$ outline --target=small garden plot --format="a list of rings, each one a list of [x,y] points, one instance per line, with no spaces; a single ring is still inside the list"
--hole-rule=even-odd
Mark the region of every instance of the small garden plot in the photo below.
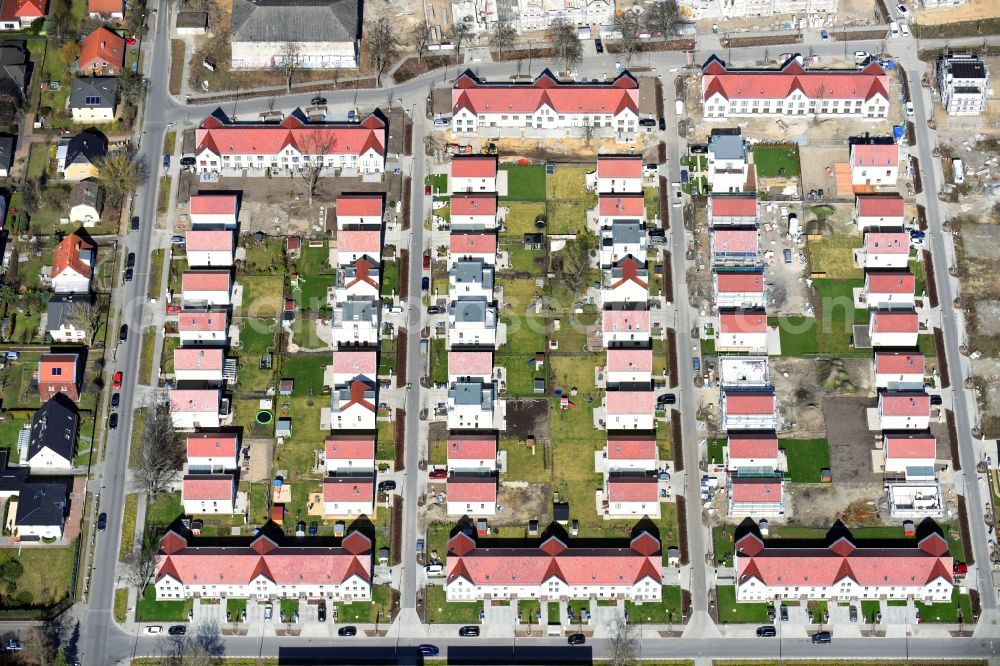
[[[762,178],[796,178],[800,172],[799,156],[797,147],[793,145],[756,145],[753,150],[753,159],[756,169],[757,177]]]
[[[387,624],[391,619],[391,589],[384,585],[374,585],[372,589],[372,602],[336,603],[337,615],[337,623],[345,623],[373,624],[379,619]]]
[[[500,442],[500,449],[506,452],[507,464],[505,475],[508,479],[532,483],[543,484],[552,482],[553,472],[551,465],[546,465],[545,444],[538,442],[532,448],[525,440],[503,439]]]
[[[864,239],[860,236],[837,236],[835,237],[826,237],[819,241],[811,241],[806,245],[810,272],[817,274],[824,274],[828,278],[838,280],[850,280],[863,279],[865,271],[854,264],[854,251],[862,246]]]
[[[719,620],[722,624],[750,624],[769,623],[769,619],[767,611],[769,604],[765,603],[736,603],[736,591],[734,586],[716,586]]]
[[[428,622],[436,624],[478,624],[483,607],[483,601],[463,602],[447,602],[444,587],[435,585],[424,587],[425,605],[425,618]]]
[[[818,353],[818,343],[816,333],[816,323],[815,318],[802,316],[787,316],[783,317],[768,317],[768,325],[779,329],[781,356],[800,357]]]
[[[959,622],[970,623],[974,620],[972,613],[971,600],[969,594],[962,594],[959,588],[955,586],[950,603],[941,603],[927,604],[915,601],[916,610],[920,613],[920,621],[924,622],[956,624]]]
[[[781,449],[785,452],[788,464],[788,479],[794,483],[821,483],[821,469],[830,469],[830,457],[827,439],[797,440],[780,440]]]
[[[661,591],[662,598],[661,602],[646,602],[639,604],[627,600],[624,605],[630,623],[667,624],[681,621],[682,610],[681,606],[682,595],[680,586],[664,586]]]
[[[446,340],[443,338],[435,338],[430,341],[430,354],[431,380],[433,384],[438,385],[447,383],[448,379],[448,352],[446,349]]]
[[[318,333],[316,320],[309,318],[300,318],[291,323],[292,343],[304,350],[309,350],[326,349],[330,347],[329,343],[320,338]]]
[[[375,456],[377,460],[393,460],[395,456],[395,422],[382,420],[377,422],[377,428],[376,449]]]
[[[399,264],[395,261],[382,261],[381,288],[381,294],[385,297],[387,297],[399,294]]]
[[[283,273],[285,269],[284,238],[273,238],[258,234],[248,235],[241,236],[239,245],[246,250],[246,258],[239,267],[239,275],[255,275],[272,276]]]
[[[817,332],[818,352],[828,354],[851,354],[857,352],[852,348],[853,330],[854,325],[868,324],[869,318],[868,309],[858,309],[854,308],[853,289],[863,287],[864,283],[863,279],[849,280],[838,280],[820,279],[813,282],[820,301],[816,321],[819,325]]]
[[[293,395],[297,396],[306,395],[318,395],[323,392],[324,368],[331,363],[330,354],[323,354],[302,354],[288,355],[282,360],[280,374],[282,379],[294,379]]]
[[[545,219],[546,211],[545,203],[504,202],[502,206],[510,209],[504,218],[505,230],[504,237],[517,242],[523,242],[523,234],[545,232],[544,228],[538,228],[535,221],[541,218]]]
[[[509,255],[511,270],[515,273],[522,274],[539,275],[544,271],[546,260],[546,255],[544,251],[540,250],[533,250],[525,249],[520,243],[506,248]]]
[[[507,173],[507,195],[501,197],[501,201],[542,202],[546,201],[546,174],[544,165],[526,165],[502,164],[499,169]]]
[[[243,319],[236,322],[240,329],[239,335],[240,345],[235,351],[238,359],[238,390],[244,393],[264,391],[273,384],[274,372],[273,368],[261,367],[261,363],[268,355],[269,350],[274,351],[276,336],[276,321],[272,319]]]
[[[241,305],[237,308],[236,315],[261,318],[279,316],[283,303],[283,296],[284,278],[279,275],[264,276],[260,275],[249,276],[242,275],[237,278],[237,282],[243,289]]]
[[[593,205],[578,201],[549,201],[546,206],[547,229],[550,234],[575,234],[582,233],[586,228],[588,211],[593,209]]]
[[[188,613],[193,609],[193,599],[157,601],[155,587],[150,583],[146,588],[144,593],[138,600],[135,618],[137,622],[183,622],[188,620]]]

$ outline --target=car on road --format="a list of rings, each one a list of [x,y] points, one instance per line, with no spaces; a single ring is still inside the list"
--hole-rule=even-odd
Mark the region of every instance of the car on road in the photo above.
[[[676,395],[671,393],[661,395],[657,397],[657,402],[661,404],[676,404]]]
[[[123,371],[116,371],[113,377],[113,389],[119,389],[122,387],[123,379]]]
[[[849,609],[849,616],[850,622],[858,622],[858,611],[857,606],[852,604]]]
[[[757,628],[756,633],[757,637],[775,637],[777,634],[776,627],[772,625],[766,625]]]
[[[111,431],[117,429],[119,420],[119,414],[116,412],[112,412],[109,417],[108,422],[108,426]]]
[[[429,185],[425,185],[425,189],[424,191],[425,195],[431,195],[432,193],[431,185],[427,184]]]
[[[904,18],[908,16],[909,12],[908,8],[903,4],[901,3],[896,5],[896,8],[900,15],[904,17]]]
[[[325,602],[321,602],[318,606],[317,611],[318,622],[326,622],[327,616],[327,608]]]
[[[788,609],[786,605],[782,604],[780,607],[780,618],[782,622],[787,622],[789,619]]]
[[[832,634],[828,631],[821,631],[811,636],[811,640],[813,644],[830,644],[832,641]]]
[[[97,524],[97,529],[100,531],[105,531],[107,524],[107,516],[106,512],[101,512],[98,517]]]
[[[423,256],[423,260],[422,265],[423,270],[429,270],[431,266],[431,256],[429,252],[425,252]]]
[[[395,490],[397,486],[396,481],[392,480],[384,480],[378,484],[378,491],[383,493],[388,492]]]
[[[568,638],[568,645],[581,645],[585,644],[586,640],[584,634],[580,633],[573,633]]]
[[[665,131],[666,129],[666,122],[664,117],[660,117],[658,121],[659,130],[661,131]]]
[[[355,626],[343,626],[338,631],[338,636],[345,637],[352,637],[357,635],[357,630]]]
[[[151,635],[156,635],[162,633],[163,629],[161,625],[153,625],[145,627],[144,633]]]
[[[136,256],[134,252],[129,252],[126,258],[126,268],[131,268],[135,266]]]
[[[169,169],[170,165],[171,159],[170,155],[165,154],[164,156],[163,154],[163,159],[162,163],[163,165],[163,169]]]
[[[905,106],[905,112],[907,117],[912,118],[915,113],[913,103],[908,101]]]
[[[172,636],[181,636],[186,635],[187,631],[187,627],[183,625],[173,625],[168,628],[168,634]]]
[[[430,471],[428,475],[429,479],[447,479],[447,469],[435,469]]]
[[[825,42],[829,40],[829,35],[828,31],[824,29],[825,30],[821,30],[821,40]]]
[[[700,358],[698,357],[693,357],[692,362],[692,367],[695,372],[699,372],[700,370]]]
[[[439,655],[439,650],[436,646],[429,644],[422,644],[418,646],[418,651],[421,656],[429,656],[431,657]]]
[[[327,98],[320,96],[318,96],[311,99],[311,104],[314,106],[322,106],[327,104]]]
[[[604,54],[604,49],[602,41],[600,38],[594,40],[595,48],[597,54]]]
[[[138,231],[140,227],[140,218],[137,216],[132,216],[131,223],[130,227],[132,231]]]
[[[273,604],[269,603],[265,605],[264,614],[264,621],[271,621],[273,616],[273,608],[274,610]]]
[[[479,626],[473,625],[467,625],[469,626],[464,626],[459,629],[459,637],[478,637],[480,634],[480,630]]]
[[[120,393],[114,392],[111,398],[111,407],[116,408],[120,405]]]
[[[123,277],[123,281],[127,283],[127,282],[131,282],[134,276],[134,268],[127,268],[124,273]]]
[[[430,281],[429,277],[425,276],[421,280],[421,289],[424,291],[429,291],[430,285]]]
[[[119,335],[119,341],[124,343],[127,339],[128,333],[128,324],[122,324],[120,328]]]

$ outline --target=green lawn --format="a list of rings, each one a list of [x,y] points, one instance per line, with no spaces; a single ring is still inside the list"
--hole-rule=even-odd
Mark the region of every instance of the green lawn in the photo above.
[[[382,296],[398,295],[399,291],[399,264],[395,261],[382,261],[381,289]]]
[[[443,338],[435,338],[430,341],[430,355],[431,381],[435,384],[443,384],[448,382],[448,353],[446,349],[446,340]]]
[[[864,270],[854,264],[854,251],[862,246],[863,236],[842,236],[826,237],[818,241],[810,241],[806,246],[809,265],[809,270],[814,273],[825,273],[827,278],[834,279],[864,279]]]
[[[507,478],[538,484],[550,483],[552,479],[552,469],[543,462],[544,453],[543,448],[540,444],[536,445],[533,452],[527,441],[503,438],[500,441],[500,449],[507,452],[507,467],[505,471]]]
[[[733,560],[735,552],[734,539],[734,527],[726,525],[717,525],[712,528],[714,561],[717,563],[723,562],[725,566],[733,566]]]
[[[145,593],[138,600],[135,618],[137,622],[180,622],[187,621],[189,612],[193,607],[193,599],[156,601],[155,587],[151,584],[146,587]]]
[[[299,612],[299,598],[283,598],[278,601],[280,601],[280,612],[283,616],[285,622],[291,622],[294,614]]]
[[[372,589],[372,602],[336,603],[337,615],[336,622],[341,623],[355,623],[368,624],[375,623],[377,617],[388,625],[391,609],[391,591],[386,585],[374,585]]]
[[[510,258],[511,270],[516,273],[525,273],[537,275],[544,264],[545,252],[541,250],[531,250],[525,249],[522,244],[512,245],[506,248]]]
[[[822,469],[830,467],[829,445],[826,439],[814,439],[812,440],[779,440],[780,448],[785,451],[788,464],[788,479],[794,483],[817,483],[821,482],[820,474]]]
[[[792,178],[798,176],[800,168],[797,146],[791,145],[758,145],[753,148],[753,159],[758,177],[783,177]]]
[[[132,551],[135,545],[134,537],[136,529],[138,498],[137,493],[126,494],[122,523],[119,558],[119,561],[124,560],[127,555]]]
[[[483,608],[483,601],[463,602],[446,602],[444,588],[437,585],[430,585],[424,588],[425,610],[425,616],[428,623],[441,624],[478,624],[480,620],[480,613]]]
[[[283,273],[285,265],[284,244],[284,238],[265,237],[258,243],[251,234],[243,234],[239,240],[239,245],[246,249],[246,260],[240,268],[239,275],[263,275],[272,276]]]
[[[124,624],[127,620],[128,602],[128,594],[129,590],[126,588],[115,588],[114,607],[114,620],[120,624]]]
[[[298,354],[284,357],[280,370],[280,378],[285,379],[294,379],[293,395],[317,395],[323,392],[323,382],[324,368],[331,363],[330,353],[321,354]]]
[[[289,290],[298,306],[305,311],[314,313],[329,309],[328,300],[328,288],[335,286],[337,278],[333,273],[325,274],[300,275],[297,281],[297,288],[293,289],[289,282]]]
[[[329,343],[320,338],[317,329],[317,322],[312,319],[299,318],[292,322],[290,329],[292,333],[294,343],[305,350],[320,350],[329,348]]]
[[[227,616],[234,622],[240,621],[240,617],[247,607],[247,599],[227,598],[226,603],[227,609],[226,607]]]
[[[727,439],[723,438],[718,439],[708,439],[707,444],[707,456],[709,464],[723,464],[724,460],[724,449],[727,444]]]
[[[768,623],[769,619],[767,612],[768,603],[736,603],[736,591],[734,586],[717,586],[716,590],[720,623],[727,624]]]
[[[779,332],[782,356],[798,357],[818,353],[818,343],[816,335],[815,318],[802,316],[786,316],[784,317],[768,317],[768,325],[772,327],[778,326]]]
[[[680,622],[682,613],[681,602],[682,595],[680,586],[663,586],[662,591],[662,601],[658,603],[645,602],[640,605],[630,601],[625,601],[625,609],[631,623],[665,624]]]
[[[392,460],[395,456],[395,423],[392,421],[377,421],[377,428],[376,452],[375,456],[376,460]]]
[[[877,600],[861,600],[861,619],[863,623],[874,624],[876,620],[875,621],[876,614],[880,612],[881,606],[880,602]]]
[[[500,170],[507,172],[508,193],[500,199],[504,201],[541,202],[546,201],[546,177],[544,165],[532,165],[522,166],[511,164],[500,165]]]
[[[160,294],[162,276],[165,253],[164,249],[157,249],[152,251],[150,264],[148,288],[148,297],[151,299],[158,298]]]
[[[816,333],[819,353],[838,355],[855,351],[851,345],[854,324],[867,324],[869,319],[868,309],[855,309],[853,298],[853,288],[863,287],[864,279],[844,280],[816,279],[813,284],[820,298],[820,305],[816,320],[819,325]],[[865,351],[865,355],[871,352]]]
[[[240,346],[234,349],[238,362],[238,390],[244,393],[262,391],[273,385],[274,371],[260,368],[260,360],[275,344],[275,335],[276,319],[243,319],[234,322],[240,329],[239,334]]]
[[[560,614],[560,608],[558,603],[547,603],[547,623],[557,625],[561,623],[562,618]]]
[[[582,232],[586,229],[587,217],[587,211],[595,207],[583,201],[551,201],[546,204],[547,232],[553,234],[577,234]]]
[[[813,614],[813,624],[821,624],[825,622],[825,619],[828,612],[828,606],[827,601],[809,601],[809,609]]]
[[[40,178],[46,174],[50,161],[51,151],[52,145],[44,143],[35,143],[30,146],[28,164],[26,174],[28,178]]]
[[[520,617],[520,622],[524,624],[530,624],[535,625],[541,623],[541,606],[539,600],[518,600],[517,610]]]
[[[450,192],[448,186],[448,173],[439,173],[437,174],[431,174],[425,178],[425,184],[428,184],[432,186],[432,192],[436,195],[448,195]]]
[[[10,560],[18,560],[23,568],[23,574],[17,581],[16,590],[12,596],[5,595],[0,601],[0,607],[7,606],[29,605],[50,606],[60,601],[69,594],[76,548],[75,542],[64,547],[8,549],[0,550],[0,566]]]
[[[147,503],[145,522],[146,529],[161,532],[183,514],[180,493],[176,492],[159,496],[155,501]]]
[[[968,624],[973,621],[970,595],[961,593],[959,587],[953,589],[952,599],[950,603],[925,604],[920,602],[915,603],[917,610],[920,614],[920,622],[943,623],[955,624],[961,621]]]
[[[510,209],[505,218],[506,231],[505,237],[515,237],[518,242],[523,242],[523,234],[540,232],[535,225],[536,218],[546,215],[546,207],[544,202],[512,202],[503,204]]]
[[[281,310],[283,303],[283,292],[284,278],[279,275],[241,275],[236,279],[243,289],[241,305],[237,309],[237,316],[262,318],[277,317]]]

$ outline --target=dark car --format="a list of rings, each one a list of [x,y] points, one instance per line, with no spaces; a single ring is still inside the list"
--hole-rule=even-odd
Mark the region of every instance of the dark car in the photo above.
[[[395,490],[397,486],[396,481],[392,480],[386,480],[378,483],[378,492],[387,492]]]
[[[757,629],[756,632],[757,637],[775,637],[777,634],[776,627],[771,625],[762,626]]]
[[[169,169],[171,160],[170,155],[163,155],[163,168],[165,169]]]
[[[943,401],[941,394],[931,394],[930,397],[930,404],[938,406],[942,405]]]
[[[196,165],[196,158],[192,156],[185,156],[180,159],[180,165],[186,167],[190,167]]]
[[[595,39],[594,44],[595,42],[595,49],[597,54],[603,54],[604,52],[604,48],[601,39]]]
[[[132,231],[138,231],[140,226],[140,218],[137,216],[132,216],[131,223],[130,227]]]
[[[119,416],[117,412],[113,412],[109,417],[108,422],[108,427],[112,430],[117,429],[118,426]]]
[[[135,266],[135,261],[136,257],[134,252],[130,252],[127,256],[126,261],[126,267],[131,268]]]
[[[351,637],[356,636],[357,630],[355,626],[343,626],[338,631],[338,636],[345,637]]]
[[[128,333],[128,324],[122,324],[120,328],[119,335],[119,340],[124,343],[127,339]]]
[[[657,121],[652,118],[644,118],[639,121],[640,126],[647,127],[657,127]]]
[[[318,533],[318,523],[314,521],[309,524],[308,532],[310,536],[316,536]]]
[[[182,625],[174,625],[168,628],[168,634],[174,636],[182,636],[186,634],[186,626]]]
[[[327,104],[327,99],[321,96],[313,97],[310,103],[314,106],[321,106]]]
[[[430,315],[441,314],[445,312],[444,307],[436,305],[431,305],[433,306],[428,306],[427,310],[427,314]]]
[[[858,622],[858,611],[857,606],[851,604],[849,611],[849,618],[851,622]]]
[[[676,404],[676,395],[671,393],[666,394],[660,395],[657,399],[658,403],[663,404]]]
[[[812,635],[811,640],[813,644],[830,644],[832,641],[832,634],[828,631],[822,631]]]
[[[97,522],[97,529],[100,531],[105,531],[107,524],[107,513],[103,512],[99,514]]]
[[[111,407],[116,408],[120,405],[120,393],[114,392],[111,398]]]
[[[789,616],[787,606],[781,604],[780,611],[780,617],[782,622],[786,622],[789,620]]]
[[[428,644],[422,644],[418,646],[419,653],[423,656],[436,656],[439,654],[439,650],[436,646]]]
[[[480,630],[479,626],[471,625],[460,627],[459,634],[460,637],[478,637],[480,634]]]
[[[134,268],[126,268],[123,278],[124,282],[129,282],[133,280],[134,274]]]
[[[426,277],[422,277],[421,282],[421,289],[424,291],[428,291],[430,286],[430,281],[429,277],[424,276]]]
[[[325,622],[327,617],[327,611],[326,604],[322,601],[318,606],[318,622]]]
[[[584,634],[580,633],[571,634],[568,638],[568,645],[583,645],[585,642],[585,638]]]
[[[659,130],[664,131],[666,130],[666,125],[665,118],[661,117],[658,122]]]

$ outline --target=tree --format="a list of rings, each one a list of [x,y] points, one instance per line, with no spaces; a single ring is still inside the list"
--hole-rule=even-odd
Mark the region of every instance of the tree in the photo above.
[[[626,9],[620,13],[616,13],[614,17],[613,23],[615,30],[621,34],[621,53],[626,64],[630,61],[638,44],[640,20],[640,14],[636,11]]]
[[[389,64],[399,56],[399,45],[394,27],[386,17],[378,19],[373,27],[369,30],[366,41],[367,56],[370,64],[375,69],[377,84],[381,87],[381,78]]]
[[[127,105],[137,105],[141,96],[143,85],[143,78],[138,72],[134,71],[130,68],[125,68],[120,73],[118,79],[118,96],[122,104]]]
[[[564,68],[569,70],[579,61],[582,55],[581,44],[575,27],[562,19],[557,19],[551,23],[546,32],[547,39],[551,42],[556,50],[558,59],[562,61]]]
[[[136,588],[140,599],[144,595],[147,587],[156,570],[158,559],[159,544],[155,537],[153,535],[137,538],[134,547],[125,557],[122,562],[124,574],[128,582]],[[122,538],[131,538],[131,535],[122,535]]]
[[[183,636],[171,637],[172,643],[164,661],[165,666],[215,666],[223,663],[223,657],[225,653],[225,647],[218,624],[213,622],[205,622],[198,625],[197,631],[194,636]]]
[[[31,178],[26,180],[21,191],[22,197],[21,204],[21,208],[26,214],[30,215],[37,211],[41,200],[41,186],[38,178]]]
[[[414,44],[418,57],[418,61],[422,61],[422,57],[426,51],[431,39],[431,27],[426,20],[422,20],[411,30],[411,39]]]
[[[577,234],[575,239],[568,241],[564,248],[559,252],[562,261],[561,270],[562,281],[573,294],[577,294],[589,278],[591,269],[590,254],[596,240],[592,234],[588,233]]]
[[[74,65],[79,57],[81,49],[79,43],[75,41],[68,41],[59,49],[59,54],[62,61],[68,68]]]
[[[95,164],[99,170],[98,180],[104,189],[107,202],[113,206],[117,206],[143,182],[144,174],[135,149],[129,145],[112,151],[103,156],[96,159]]]
[[[586,116],[583,119],[583,123],[581,127],[581,133],[585,146],[590,147],[593,141],[597,125],[593,118]]]
[[[490,45],[497,50],[501,60],[504,49],[508,48],[514,44],[517,35],[516,30],[510,22],[505,20],[500,20],[495,25],[490,37]]]
[[[292,81],[294,74],[302,67],[303,61],[300,48],[296,42],[289,41],[284,43],[278,56],[277,67],[285,77],[286,83],[286,92],[290,94]]]
[[[609,661],[612,666],[632,666],[637,663],[637,655],[639,643],[634,626],[628,623],[624,615],[618,614],[611,627],[611,636],[609,646]]]
[[[310,207],[325,167],[325,155],[332,153],[336,143],[336,137],[333,132],[317,133],[311,135],[303,144],[303,152],[312,157],[308,159],[304,159],[300,164],[298,172],[306,187]]]
[[[73,303],[66,311],[66,321],[77,329],[88,332],[91,347],[95,344],[97,334],[107,314],[108,309],[106,299],[98,297],[92,301],[84,301]]]
[[[643,20],[646,30],[653,35],[659,34],[665,42],[670,37],[676,35],[678,28],[682,21],[676,0],[660,0],[647,7]]]
[[[144,430],[139,445],[141,447],[138,465],[133,478],[140,491],[147,493],[154,499],[168,490],[185,458],[184,447],[174,428],[170,413],[169,405],[166,401],[157,399],[147,407]]]
[[[460,55],[462,46],[470,41],[472,37],[472,29],[471,24],[463,21],[453,24],[451,31],[451,37],[455,47],[456,56]]]

